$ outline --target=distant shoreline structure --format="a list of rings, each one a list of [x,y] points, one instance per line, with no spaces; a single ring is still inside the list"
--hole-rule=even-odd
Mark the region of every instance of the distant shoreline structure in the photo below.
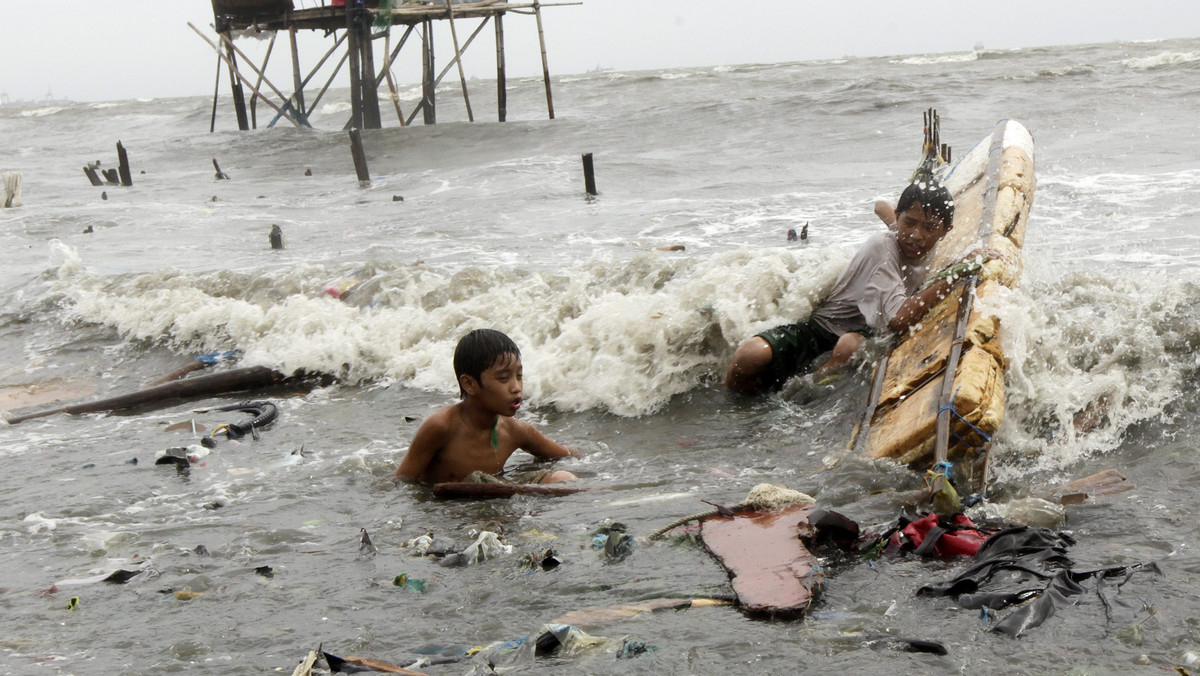
[[[55,98],[52,91],[48,90],[44,98],[32,100],[22,99],[12,99],[7,92],[0,92],[0,107],[26,107],[70,104],[75,102],[71,100]]]

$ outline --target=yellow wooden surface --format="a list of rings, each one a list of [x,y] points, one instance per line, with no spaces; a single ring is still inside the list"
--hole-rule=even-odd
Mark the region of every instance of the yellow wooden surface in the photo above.
[[[866,429],[866,455],[875,458],[895,458],[905,463],[918,460],[933,452],[944,371],[953,345],[958,303],[956,295],[939,303],[913,332],[904,337],[890,354],[875,412]],[[976,293],[976,299],[988,297],[999,284],[1014,286],[1021,276],[1021,250],[1035,186],[1034,159],[1020,146],[1010,145],[1000,150],[999,175],[987,176],[991,162],[984,162],[975,176],[957,176],[957,185],[965,186],[956,194],[954,227],[934,251],[931,274],[952,263],[975,247],[998,249],[1004,258],[986,263]],[[952,431],[949,458],[983,442],[979,434],[993,435],[1004,416],[1004,369],[1006,361],[1000,346],[1000,328],[998,318],[981,311],[975,303],[970,314],[952,390]],[[996,199],[990,210],[984,207],[990,190]],[[986,211],[991,222],[980,227]]]

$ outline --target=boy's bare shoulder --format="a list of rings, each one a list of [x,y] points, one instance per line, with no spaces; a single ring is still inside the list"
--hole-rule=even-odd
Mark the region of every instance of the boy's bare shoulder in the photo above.
[[[456,426],[458,417],[457,412],[457,404],[450,404],[437,410],[422,421],[418,429],[418,433],[433,434],[441,436],[451,434]]]

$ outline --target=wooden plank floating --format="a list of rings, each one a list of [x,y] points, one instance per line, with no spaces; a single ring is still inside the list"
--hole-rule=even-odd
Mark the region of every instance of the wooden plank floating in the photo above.
[[[750,613],[782,618],[797,617],[807,611],[824,579],[817,560],[801,542],[801,537],[811,537],[815,531],[808,521],[815,507],[811,502],[778,510],[741,513],[731,516],[713,516],[706,519],[701,526],[701,537],[705,546],[730,574],[739,607]]]

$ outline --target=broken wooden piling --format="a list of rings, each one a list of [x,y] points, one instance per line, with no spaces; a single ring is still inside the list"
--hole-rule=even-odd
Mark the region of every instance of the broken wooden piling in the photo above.
[[[585,182],[585,188],[587,196],[592,197],[598,195],[596,187],[594,172],[593,157],[592,153],[586,153],[582,155],[582,160]]]
[[[370,178],[365,155],[362,144],[360,130],[356,128],[349,130],[349,134],[351,142],[351,149],[357,177],[360,182],[369,182]]]

